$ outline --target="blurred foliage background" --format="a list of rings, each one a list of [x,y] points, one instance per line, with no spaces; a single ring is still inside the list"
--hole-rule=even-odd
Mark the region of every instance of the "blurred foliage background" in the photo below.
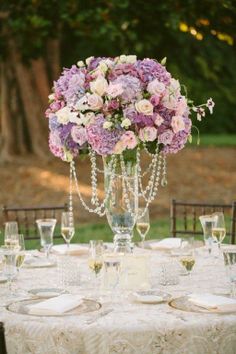
[[[206,124],[201,125],[201,133],[236,133],[236,102],[235,97],[236,77],[235,34],[236,2],[232,0],[197,0],[70,0],[5,0],[1,0],[0,11],[0,44],[1,62],[6,64],[2,71],[7,73],[6,66],[11,62],[12,77],[16,76],[16,80],[18,100],[17,109],[21,114],[21,130],[27,131],[32,114],[27,106],[27,98],[22,90],[34,81],[39,90],[35,95],[44,95],[48,92],[53,80],[57,78],[63,66],[70,66],[74,63],[89,56],[114,56],[124,54],[137,54],[138,58],[151,57],[160,60],[167,56],[167,68],[177,78],[187,86],[189,95],[198,103],[204,102],[208,97],[212,97],[216,104],[214,115],[209,117]],[[39,150],[30,133],[30,126],[26,135],[18,141],[28,141],[28,147],[21,147],[21,153],[28,149],[36,153],[43,147],[41,141]],[[3,137],[3,142],[9,139],[9,133],[4,133],[6,119],[2,118],[1,130]],[[26,76],[26,68],[35,74],[22,86],[22,81]],[[41,106],[38,110],[42,115],[46,105],[45,98],[41,97]],[[18,149],[14,146],[8,152],[18,153]],[[2,116],[7,113],[2,109]],[[28,93],[33,93],[31,88]]]

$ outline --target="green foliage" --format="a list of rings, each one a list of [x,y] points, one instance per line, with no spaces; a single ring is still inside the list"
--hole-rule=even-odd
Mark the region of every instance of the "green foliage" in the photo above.
[[[7,54],[9,38],[13,36],[18,44],[24,60],[45,54],[48,38],[57,37],[61,39],[63,66],[69,66],[73,63],[92,55],[97,56],[113,56],[121,54],[136,54],[140,57],[153,57],[159,60],[167,56],[167,68],[188,87],[189,97],[193,97],[195,103],[200,103],[205,101],[207,97],[212,97],[216,104],[214,115],[206,118],[201,126],[201,132],[236,132],[236,113],[235,92],[232,88],[236,86],[235,26],[236,4],[234,0],[200,0],[196,1],[188,0],[85,0],[53,0],[49,1],[39,0],[1,0],[0,14],[7,14],[3,18],[0,25],[0,52]]]

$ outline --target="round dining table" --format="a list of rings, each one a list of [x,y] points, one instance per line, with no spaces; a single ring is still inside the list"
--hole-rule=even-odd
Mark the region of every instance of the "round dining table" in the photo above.
[[[66,316],[40,316],[11,312],[8,306],[10,302],[33,298],[29,291],[36,288],[46,288],[59,287],[62,274],[60,256],[50,256],[60,264],[50,267],[22,267],[14,285],[19,296],[12,300],[6,294],[6,284],[0,284],[0,322],[4,323],[7,354],[173,354],[236,354],[236,312],[218,313],[201,309],[195,312],[172,307],[169,301],[147,304],[135,301],[131,295],[134,291],[123,291],[115,289],[102,297],[102,291],[95,296],[100,297],[101,308],[96,311]],[[143,249],[136,247],[133,254],[145,255],[148,262],[148,275],[151,288],[169,294],[173,299],[187,295],[191,293],[229,294],[230,287],[224,265],[223,256],[217,257],[209,256],[204,247],[196,249],[196,263],[191,275],[180,275],[178,284],[172,285],[159,285],[160,270],[164,264],[172,263],[178,267],[178,255],[159,250]],[[80,294],[85,298],[90,297],[92,288],[88,286],[90,271],[88,267],[88,255],[68,256],[68,260],[73,258],[74,265],[80,276],[76,284],[66,287],[71,293]],[[34,257],[42,257],[42,253],[34,251]]]

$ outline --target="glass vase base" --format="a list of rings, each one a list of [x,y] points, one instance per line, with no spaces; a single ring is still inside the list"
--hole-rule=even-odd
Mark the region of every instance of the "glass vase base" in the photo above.
[[[132,253],[132,245],[131,240],[132,238],[130,234],[116,234],[114,237],[113,241],[114,247],[114,252],[117,253]]]

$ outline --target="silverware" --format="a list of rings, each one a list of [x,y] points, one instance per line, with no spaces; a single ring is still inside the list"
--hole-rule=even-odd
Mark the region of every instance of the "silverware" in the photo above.
[[[87,320],[85,323],[88,325],[89,325],[95,322],[99,319],[106,316],[107,315],[113,311],[113,309],[108,309],[106,310],[105,310],[101,312],[96,316],[92,318]]]

